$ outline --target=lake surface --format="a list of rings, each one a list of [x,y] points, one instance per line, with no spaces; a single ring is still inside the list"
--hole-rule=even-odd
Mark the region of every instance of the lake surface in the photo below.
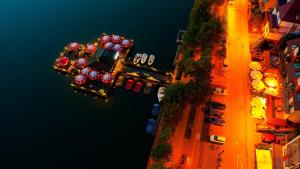
[[[145,168],[153,141],[153,137],[146,134],[145,129],[151,110],[152,104],[156,101],[155,97],[134,94],[130,92],[117,90],[106,104],[103,100],[96,100],[81,94],[75,94],[69,84],[70,80],[64,75],[57,74],[52,68],[52,64],[59,53],[67,43],[74,41],[82,43],[87,43],[99,36],[102,32],[120,34],[135,40],[135,51],[152,53],[157,56],[155,66],[164,71],[171,70],[176,48],[175,41],[178,29],[184,29],[187,23],[189,12],[193,4],[193,0],[97,0],[0,0],[0,41],[1,55],[0,69],[1,73],[0,91],[0,169],[7,169],[94,169],[141,169]]]

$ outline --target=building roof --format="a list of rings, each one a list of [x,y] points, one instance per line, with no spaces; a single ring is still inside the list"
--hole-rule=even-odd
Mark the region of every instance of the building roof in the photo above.
[[[298,0],[293,0],[280,6],[279,7],[280,17],[281,21],[283,21],[295,23],[300,24],[300,19],[297,19],[297,17],[295,17],[299,15],[300,3],[300,1]]]
[[[286,43],[288,48],[290,49],[291,46],[299,44],[297,45],[300,46],[300,38],[296,38],[294,39],[288,40]]]

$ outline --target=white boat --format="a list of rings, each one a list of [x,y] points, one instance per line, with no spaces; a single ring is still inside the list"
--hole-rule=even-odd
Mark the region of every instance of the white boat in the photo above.
[[[154,63],[155,57],[154,55],[150,55],[148,59],[148,66],[150,66]]]
[[[165,87],[161,87],[158,89],[157,98],[158,96],[158,100],[160,103],[163,98],[164,96]]]
[[[142,55],[141,64],[143,64],[147,61],[148,57],[148,54],[144,53]]]
[[[133,64],[138,64],[142,58],[142,54],[140,53],[136,53],[136,54],[133,60]]]

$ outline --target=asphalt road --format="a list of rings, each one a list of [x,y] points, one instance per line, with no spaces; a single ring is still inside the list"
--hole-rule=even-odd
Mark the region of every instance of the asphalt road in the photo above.
[[[222,72],[222,59],[213,56],[213,63],[215,66],[213,72],[213,84],[223,86],[227,88],[228,96],[216,95],[212,96],[213,100],[226,103],[225,118],[226,123],[224,127],[212,125],[203,122],[204,115],[201,111],[201,106],[197,107],[195,117],[194,124],[190,125],[188,122],[191,105],[186,106],[183,119],[177,126],[174,134],[171,139],[173,149],[172,160],[170,164],[173,168],[192,169],[216,169],[219,165],[219,169],[255,169],[254,150],[254,144],[260,140],[260,135],[255,132],[255,123],[250,114],[250,90],[248,85],[249,81],[248,75],[249,71],[250,56],[249,47],[248,16],[248,0],[235,0],[235,4],[228,7],[226,15],[227,23],[227,54],[228,68],[226,72]],[[215,145],[208,141],[208,137],[213,134],[227,137],[225,145]],[[191,129],[192,134],[190,138],[184,138],[187,129]],[[182,155],[187,156],[184,165],[179,165],[180,160]],[[212,150],[212,144],[216,150]]]
[[[254,144],[258,141],[260,137],[255,131],[255,123],[251,117],[249,107],[250,103],[249,80],[248,76],[249,72],[250,55],[249,48],[248,16],[248,0],[236,0],[234,5],[228,7],[227,22],[227,48],[228,70],[225,75],[227,78],[227,84],[228,94],[226,98],[226,102],[227,108],[225,114],[226,125],[225,128],[225,135],[227,139],[225,144],[224,163],[222,168],[233,169],[254,169]]]

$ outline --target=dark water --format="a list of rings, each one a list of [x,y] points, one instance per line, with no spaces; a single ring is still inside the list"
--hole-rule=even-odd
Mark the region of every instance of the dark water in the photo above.
[[[126,91],[116,92],[108,103],[79,94],[75,94],[68,84],[67,78],[63,75],[59,75],[52,70],[51,66],[57,55],[68,42],[75,41],[86,43],[94,39],[103,32],[121,34],[136,41],[135,50],[150,53],[157,55],[156,66],[163,70],[170,70],[176,48],[175,41],[178,29],[184,28],[187,22],[188,14],[193,2],[192,0],[69,0],[0,0],[0,44],[1,54],[0,69],[1,73],[0,88],[0,169],[54,169],[58,168],[71,169],[116,169],[120,168],[133,169],[140,169],[145,168],[153,138],[145,133],[145,127],[154,99],[146,96],[138,96]]]

